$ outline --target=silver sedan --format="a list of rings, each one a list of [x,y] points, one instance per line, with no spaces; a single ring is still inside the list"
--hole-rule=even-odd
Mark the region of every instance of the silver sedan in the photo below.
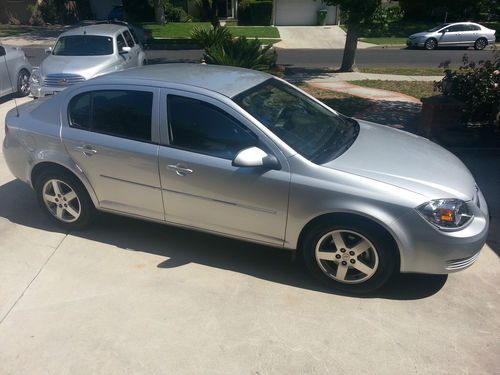
[[[407,47],[423,47],[430,50],[440,47],[473,47],[477,50],[482,50],[489,44],[495,44],[495,35],[496,31],[485,27],[479,24],[468,22],[460,22],[462,23],[443,24],[430,29],[424,32],[417,33],[410,36],[407,41]]]
[[[30,90],[29,85],[31,66],[21,48],[12,46],[0,45],[0,97],[10,94],[15,93],[21,96],[25,96],[29,94]]]
[[[424,138],[376,124],[345,117],[288,83],[264,73],[236,68],[181,64],[142,67],[100,77],[70,88],[50,99],[26,104],[7,114],[4,156],[12,174],[33,187],[42,208],[52,220],[68,230],[83,227],[89,223],[97,210],[191,228],[300,252],[313,275],[337,290],[357,293],[369,292],[383,285],[394,272],[449,273],[468,267],[476,260],[485,242],[489,224],[488,208],[479,188],[467,168],[452,154]]]

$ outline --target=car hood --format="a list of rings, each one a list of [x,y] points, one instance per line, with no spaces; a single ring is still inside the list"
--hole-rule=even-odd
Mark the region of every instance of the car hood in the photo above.
[[[323,166],[361,176],[399,187],[425,196],[430,199],[447,198],[457,198],[466,201],[472,199],[475,193],[475,182],[473,176],[461,161],[451,153],[434,143],[424,138],[406,132],[381,125],[363,121],[359,121],[360,125],[360,131],[356,140],[348,150],[339,157],[323,165]]]
[[[417,33],[410,35],[410,39],[411,38],[426,37],[428,35],[432,33],[433,32],[421,32]]]
[[[42,63],[40,66],[40,72],[42,76],[46,76],[49,74],[77,74],[89,79],[102,74],[111,72],[119,69],[119,61],[116,56],[112,55],[100,56],[63,56],[49,55]]]

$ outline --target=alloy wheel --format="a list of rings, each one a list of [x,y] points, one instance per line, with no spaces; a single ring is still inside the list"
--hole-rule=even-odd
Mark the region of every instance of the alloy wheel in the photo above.
[[[30,75],[26,71],[22,71],[19,76],[19,80],[18,85],[19,93],[24,96],[28,95],[30,90],[29,79],[30,81]]]
[[[478,39],[475,43],[474,47],[475,47],[476,50],[481,50],[485,48],[487,44],[487,42],[483,39]]]
[[[49,212],[57,219],[65,223],[71,223],[77,221],[81,214],[81,203],[74,189],[64,182],[56,179],[50,179],[44,184],[42,196],[43,201]]]
[[[329,232],[323,236],[317,243],[315,249],[316,262],[323,273],[330,278],[341,283],[352,284],[363,283],[372,277],[377,271],[379,264],[379,258],[378,253],[374,245],[365,237],[359,233],[349,230],[342,229]]]

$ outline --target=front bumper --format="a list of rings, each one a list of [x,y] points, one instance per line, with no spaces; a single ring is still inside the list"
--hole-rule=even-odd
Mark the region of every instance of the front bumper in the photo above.
[[[43,97],[45,96],[57,94],[58,92],[62,91],[68,87],[70,86],[45,86],[31,82],[30,85],[30,89],[31,95],[35,98]]]
[[[395,223],[398,231],[396,235],[399,241],[401,260],[401,272],[440,274],[445,274],[459,271],[472,265],[476,260],[487,239],[489,224],[489,214],[486,202],[482,194],[478,191],[478,202],[468,202],[469,207],[473,210],[474,217],[466,227],[460,230],[448,232],[440,230],[426,221],[415,211],[408,213]]]
[[[408,39],[407,38],[406,45],[411,48],[412,47],[424,47],[424,42],[419,40],[420,39]]]

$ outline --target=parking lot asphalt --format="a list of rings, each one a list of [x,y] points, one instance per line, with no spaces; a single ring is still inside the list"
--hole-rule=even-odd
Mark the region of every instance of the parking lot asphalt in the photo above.
[[[49,223],[37,205],[34,192],[11,175],[0,151],[0,374],[206,374],[498,374],[500,369],[500,261],[491,247],[485,246],[476,264],[462,272],[448,276],[418,275],[399,275],[383,290],[363,298],[338,295],[324,290],[311,280],[301,264],[292,264],[284,251],[171,227],[102,214],[93,227],[80,232],[64,233]],[[14,106],[12,100],[3,100],[0,105],[0,140],[4,135],[5,112]],[[497,186],[483,187],[487,199],[494,201],[496,216],[499,208]],[[482,161],[473,155],[466,160],[473,166]],[[500,184],[498,178],[484,179],[484,184]],[[499,253],[498,241],[491,243]]]

